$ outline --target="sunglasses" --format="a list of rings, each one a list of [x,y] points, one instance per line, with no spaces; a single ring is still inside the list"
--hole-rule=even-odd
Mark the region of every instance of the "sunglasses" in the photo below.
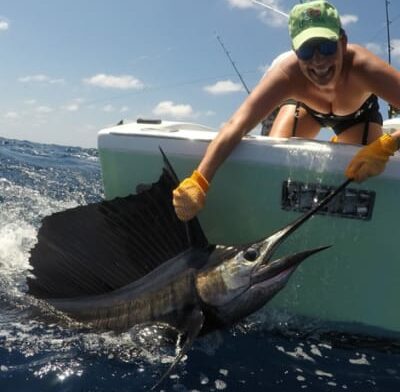
[[[338,43],[337,41],[328,40],[325,40],[312,43],[302,45],[296,52],[297,57],[301,60],[306,61],[310,60],[313,56],[316,49],[319,53],[324,56],[330,56],[336,53],[337,49]]]

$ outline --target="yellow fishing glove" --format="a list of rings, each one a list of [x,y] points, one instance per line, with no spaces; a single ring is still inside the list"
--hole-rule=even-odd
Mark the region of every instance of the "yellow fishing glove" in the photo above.
[[[358,182],[362,182],[369,177],[378,175],[383,171],[390,156],[392,156],[398,148],[398,141],[389,134],[385,134],[370,144],[362,148],[358,152],[353,158],[345,171],[345,175],[349,178],[353,179]]]
[[[175,208],[175,211],[179,219],[183,221],[187,221],[193,218],[203,207],[205,203],[206,193],[209,187],[209,183],[199,171],[195,170],[191,176],[183,180],[173,192],[173,204]]]

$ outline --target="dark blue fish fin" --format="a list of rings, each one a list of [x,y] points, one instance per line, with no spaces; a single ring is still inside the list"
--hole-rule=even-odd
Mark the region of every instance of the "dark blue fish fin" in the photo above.
[[[160,385],[165,379],[174,369],[183,357],[190,349],[192,347],[193,343],[200,333],[203,326],[205,317],[201,309],[196,307],[192,311],[188,316],[186,323],[184,327],[185,341],[178,354],[175,358],[173,362],[168,369],[162,376],[158,382],[150,390],[154,390],[160,386]]]
[[[102,294],[115,290],[140,279],[164,263],[190,248],[208,249],[209,245],[197,219],[193,219],[187,224],[180,221],[176,216],[172,203],[172,191],[178,182],[170,167],[165,167],[158,181],[138,194],[83,206],[56,213],[43,219],[38,235],[38,242],[31,252],[30,261],[34,278],[28,278],[29,293],[40,298],[69,298],[81,296]]]
[[[164,169],[167,170],[170,176],[171,180],[173,180],[175,183],[175,187],[180,183],[179,179],[172,165],[168,159],[160,145],[159,148],[159,149],[162,155],[164,164]]]
[[[164,170],[166,170],[170,176],[171,180],[175,181],[175,185],[174,188],[176,188],[180,182],[178,177],[172,165],[161,147],[159,145],[159,149],[162,155],[164,163]],[[187,239],[189,243],[195,242],[198,239],[192,237],[193,230],[190,229],[189,223],[185,223],[185,227]],[[197,224],[191,223],[192,226]],[[194,231],[198,233],[198,230]],[[196,218],[194,219],[198,222]]]

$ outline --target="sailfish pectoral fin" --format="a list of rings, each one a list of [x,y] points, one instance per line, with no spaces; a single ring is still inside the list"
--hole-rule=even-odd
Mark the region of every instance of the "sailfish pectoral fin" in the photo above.
[[[173,362],[157,383],[151,388],[152,391],[159,387],[159,386],[178,364],[185,354],[189,351],[192,346],[194,341],[199,334],[203,326],[204,320],[204,314],[200,308],[194,308],[188,317],[185,324],[184,331],[185,335],[186,335],[184,343],[180,350],[178,355],[175,358]]]

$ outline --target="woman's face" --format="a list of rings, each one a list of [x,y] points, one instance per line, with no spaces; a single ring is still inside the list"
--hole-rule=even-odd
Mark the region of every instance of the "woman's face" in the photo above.
[[[311,40],[307,41],[297,52],[296,51],[300,68],[304,75],[314,84],[319,87],[334,87],[339,78],[343,63],[343,57],[346,43],[344,38],[342,36],[336,43],[336,51],[334,48],[335,42],[319,39]],[[305,56],[301,56],[301,54],[305,54]]]

